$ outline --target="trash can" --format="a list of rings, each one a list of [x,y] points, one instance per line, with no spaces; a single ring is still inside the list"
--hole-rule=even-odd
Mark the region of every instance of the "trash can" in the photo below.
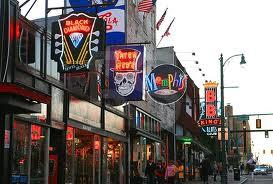
[[[235,168],[233,169],[234,175],[234,180],[236,181],[240,181],[240,172],[239,168]]]

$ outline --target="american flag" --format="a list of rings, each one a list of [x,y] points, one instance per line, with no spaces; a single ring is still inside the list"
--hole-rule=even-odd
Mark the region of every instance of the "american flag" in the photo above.
[[[170,34],[169,31],[171,26],[175,19],[174,17],[172,21],[170,24],[163,35],[162,36],[162,37],[167,36],[171,35]]]
[[[148,13],[152,10],[152,6],[154,5],[155,1],[153,0],[142,0],[138,5],[138,11]]]
[[[159,28],[163,21],[166,15],[167,11],[168,8],[167,7],[165,11],[159,20],[156,25],[156,29],[159,30]]]

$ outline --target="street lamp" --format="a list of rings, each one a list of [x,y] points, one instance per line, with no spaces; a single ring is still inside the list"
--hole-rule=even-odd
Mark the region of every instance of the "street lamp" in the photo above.
[[[223,55],[222,53],[219,59],[220,61],[220,67],[221,85],[221,89],[220,87],[221,93],[221,132],[222,150],[222,163],[223,169],[221,177],[221,183],[226,184],[227,184],[227,174],[226,157],[226,152],[225,135],[225,124],[224,107],[224,78],[223,69],[224,67],[230,59],[237,56],[241,56],[241,60],[240,64],[246,64],[244,55],[242,54],[233,55],[224,61],[223,59]]]

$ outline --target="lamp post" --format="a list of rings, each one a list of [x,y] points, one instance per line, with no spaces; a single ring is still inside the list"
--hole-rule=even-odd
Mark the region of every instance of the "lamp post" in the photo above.
[[[227,173],[226,156],[226,150],[225,133],[225,123],[224,106],[224,74],[223,70],[226,63],[232,58],[237,56],[241,56],[241,60],[240,64],[246,64],[245,59],[243,54],[240,54],[234,55],[230,57],[224,61],[223,58],[223,54],[221,54],[219,59],[220,61],[220,71],[221,81],[220,79],[221,85],[221,89],[220,87],[221,93],[221,132],[222,150],[222,167],[223,169],[221,177],[221,183],[226,184],[227,184]]]

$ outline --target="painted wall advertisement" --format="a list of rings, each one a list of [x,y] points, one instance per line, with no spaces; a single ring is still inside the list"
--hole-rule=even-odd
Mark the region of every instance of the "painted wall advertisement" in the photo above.
[[[204,132],[206,132],[207,135],[212,136],[217,136],[218,132],[218,128],[221,124],[221,121],[219,115],[218,117],[217,98],[217,91],[218,83],[209,81],[204,84],[205,90],[205,102],[201,110],[201,114],[200,118],[198,122],[198,126],[201,127]]]
[[[170,104],[175,102],[182,98],[182,97],[185,93],[187,88],[187,80],[188,76],[179,68],[173,65],[167,64],[162,64],[164,65],[160,65],[153,69],[150,73],[146,78],[146,85],[147,91],[150,96],[155,102],[163,104]]]
[[[109,78],[109,97],[112,99],[120,100],[124,102],[127,101],[140,101],[144,99],[145,96],[144,89],[145,91],[143,77],[145,74],[144,68],[145,68],[145,46],[114,46],[110,48]]]
[[[76,72],[89,71],[94,64],[94,60],[103,58],[103,52],[105,44],[104,36],[105,34],[105,26],[104,20],[94,16],[82,13],[72,13],[67,15],[61,16],[57,22],[52,22],[52,36],[51,59],[58,62],[58,72]]]
[[[77,7],[81,6],[81,8],[74,8],[75,11],[90,13],[97,13],[99,17],[105,20],[106,22],[106,42],[108,45],[113,44],[124,44],[125,42],[125,1],[123,0],[67,0],[68,4],[72,6]],[[108,5],[93,7],[92,6],[88,8],[83,6],[90,6],[90,4],[93,5],[104,4],[108,4]]]

